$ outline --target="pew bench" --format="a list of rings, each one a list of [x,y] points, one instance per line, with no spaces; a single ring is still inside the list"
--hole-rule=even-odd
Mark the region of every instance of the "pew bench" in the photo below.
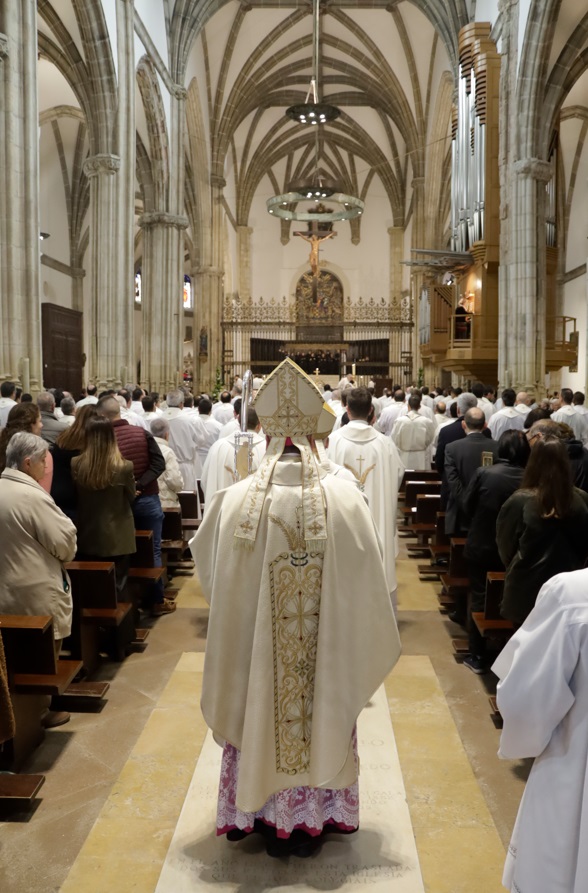
[[[416,500],[416,504],[414,512],[414,519],[408,525],[408,529],[410,533],[416,536],[417,540],[416,544],[407,543],[407,548],[410,552],[428,550],[428,545],[429,539],[435,535],[437,526],[436,517],[439,512],[441,504],[441,499],[440,494],[424,493],[418,493]]]
[[[194,564],[192,559],[184,557],[189,541],[184,534],[182,511],[178,508],[164,509],[164,521],[162,537],[162,549],[166,554],[166,565],[172,573],[180,573],[189,574],[193,572]]]
[[[426,564],[418,565],[418,571],[421,576],[436,576],[438,579],[442,573],[447,573],[449,564],[450,548],[450,538],[445,532],[445,512],[437,512],[435,520],[435,530],[433,542],[429,543],[430,564]]]
[[[440,479],[439,473],[435,470],[423,470],[405,469],[399,488],[399,500],[403,500],[405,496],[406,486],[407,481],[439,481]]]
[[[446,573],[440,575],[442,589],[439,598],[440,607],[443,613],[454,608],[458,610],[463,608],[464,616],[469,585],[469,578],[464,553],[466,539],[461,537],[451,537],[450,542],[449,565]]]
[[[500,604],[502,600],[505,572],[488,572],[486,579],[486,595],[484,612],[472,612],[472,618],[483,638],[495,638],[503,642],[509,639],[515,631],[512,622],[501,617],[500,610]]]
[[[418,495],[440,495],[441,481],[437,480],[416,480],[407,480],[405,487],[404,506],[399,510],[404,517],[405,524],[410,523],[416,510]]]
[[[4,744],[0,750],[0,769],[17,772],[43,739],[45,734],[42,719],[47,708],[47,696],[63,695],[83,667],[79,660],[58,660],[55,653],[53,622],[51,616],[40,616],[0,615],[0,623],[6,659],[9,690],[12,702],[16,726],[15,737]]]

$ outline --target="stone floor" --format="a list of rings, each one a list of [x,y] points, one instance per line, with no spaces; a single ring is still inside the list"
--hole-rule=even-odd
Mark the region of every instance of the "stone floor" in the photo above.
[[[35,810],[0,814],[0,889],[5,893],[154,893],[207,731],[197,705],[207,624],[207,609],[195,578],[183,579],[176,613],[156,620],[144,653],[130,655],[122,665],[106,664],[100,676],[112,683],[101,713],[76,713],[68,725],[49,732],[26,770],[45,773],[46,781]],[[521,762],[500,762],[496,757],[499,735],[491,720],[487,696],[492,692],[493,676],[477,677],[454,661],[450,640],[459,630],[437,610],[436,584],[419,582],[414,559],[399,558],[399,622],[404,656],[385,684],[426,893],[499,892],[503,849],[508,841],[529,766]]]

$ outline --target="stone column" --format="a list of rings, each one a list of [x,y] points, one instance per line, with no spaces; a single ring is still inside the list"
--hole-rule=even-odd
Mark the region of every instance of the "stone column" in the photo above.
[[[402,296],[402,280],[403,276],[401,263],[404,255],[404,227],[397,226],[388,228],[389,239],[390,243],[389,262],[390,270],[389,275],[390,291],[389,295],[390,307],[397,305],[400,311]],[[394,354],[398,342],[391,331],[389,338],[389,352],[390,362],[400,361],[400,356],[396,357]]]
[[[30,359],[30,390],[35,393],[42,389],[40,300],[39,183],[38,142],[36,0],[0,0],[0,26],[6,31],[0,35],[0,169],[3,178],[0,190],[0,315],[2,331],[0,342],[0,380],[12,380],[21,383],[22,358]]]
[[[120,348],[125,358],[122,366],[127,368],[127,382],[135,382],[137,377],[134,329],[134,234],[135,222],[136,146],[135,96],[136,86],[134,43],[134,0],[125,0],[116,4],[118,104],[117,108],[116,151],[120,159],[120,167],[116,177],[117,203],[116,213],[117,233],[117,247],[115,256],[114,285],[121,338]],[[119,367],[112,370],[119,374]]]
[[[545,185],[552,177],[552,165],[539,159],[524,159],[516,162],[511,187],[508,241],[508,250],[502,284],[506,287],[500,296],[499,376],[501,384],[508,384],[518,391],[523,390],[537,397],[544,393],[545,367],[545,290],[546,248],[545,225]]]
[[[146,212],[138,219],[143,231],[141,371],[141,387],[158,392],[162,395],[175,388],[183,379],[183,361],[181,350],[183,335],[183,251],[184,231],[188,225],[187,218],[158,211]]]
[[[128,294],[119,294],[116,272],[118,193],[117,173],[120,168],[120,157],[110,154],[98,154],[87,159],[84,165],[84,172],[90,181],[90,322],[91,328],[89,342],[88,379],[102,389],[108,387],[121,388],[121,370],[125,369],[129,375],[129,357],[127,351],[127,338],[124,328],[126,317],[125,303],[132,299]]]
[[[196,383],[201,391],[210,391],[214,385],[217,369],[223,367],[223,334],[222,330],[223,284],[224,273],[223,266],[223,220],[222,193],[226,183],[223,178],[211,175],[212,221],[210,245],[206,247],[203,262],[195,271],[195,303],[194,354]],[[202,336],[207,338],[205,354],[203,350]]]
[[[424,209],[425,177],[420,177],[412,179],[414,218],[411,237],[412,247],[419,248],[425,248],[425,220]],[[421,359],[419,345],[419,297],[424,284],[424,272],[411,272],[411,287],[412,303],[414,308],[413,333],[412,338],[413,378],[416,383],[418,379],[418,370],[421,365]]]
[[[237,225],[236,230],[237,237],[238,277],[238,293],[241,300],[249,300],[251,297],[252,278],[251,273],[251,240],[252,228],[245,225]]]

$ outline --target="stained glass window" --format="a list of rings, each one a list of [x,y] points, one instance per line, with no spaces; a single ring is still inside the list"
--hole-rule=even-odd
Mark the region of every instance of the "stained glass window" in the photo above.
[[[142,299],[141,284],[141,272],[139,269],[135,275],[135,303],[140,304]]]
[[[191,278],[187,275],[184,275],[183,298],[183,306],[185,310],[192,309],[193,305],[193,299]]]

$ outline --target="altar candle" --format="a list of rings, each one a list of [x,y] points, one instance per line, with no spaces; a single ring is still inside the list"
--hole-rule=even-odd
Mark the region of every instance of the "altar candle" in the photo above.
[[[356,372],[356,365],[354,362],[352,365],[352,375],[355,376]]]

